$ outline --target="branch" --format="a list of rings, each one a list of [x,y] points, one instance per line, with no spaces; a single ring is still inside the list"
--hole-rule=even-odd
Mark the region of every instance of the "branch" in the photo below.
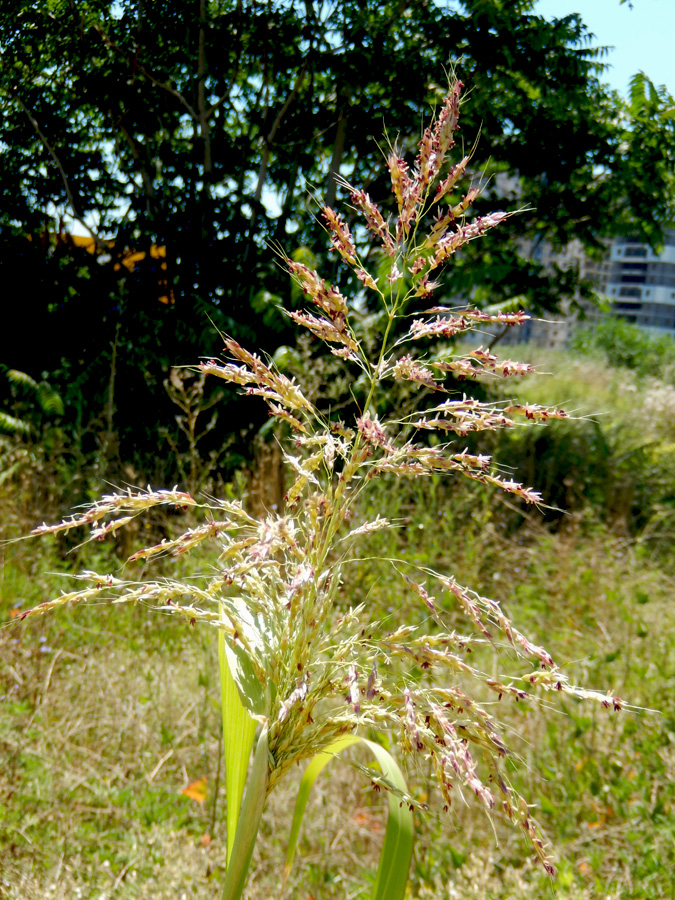
[[[200,132],[204,149],[203,172],[205,177],[204,182],[206,186],[206,176],[212,172],[211,146],[205,96],[205,72],[206,68],[205,47],[206,8],[204,0],[200,0],[200,24],[198,42],[198,74],[197,95]]]
[[[299,73],[293,88],[276,117],[270,131],[265,139],[265,144],[255,194],[255,201],[260,202],[270,155],[270,146],[273,142],[282,120],[296,96],[301,86],[305,76],[309,60],[305,60],[302,68]]]
[[[510,326],[506,325],[500,332],[493,336],[492,340],[488,344],[488,350],[490,351],[499,343],[509,330]]]
[[[107,249],[105,244],[86,222],[78,210],[65,170],[58,156],[30,110],[19,96],[16,89],[11,89],[15,99],[26,115],[33,128],[51,157],[59,172],[73,217],[89,234],[96,244],[99,250]]]
[[[344,151],[347,117],[342,107],[339,112],[336,134],[329,170],[327,183],[325,204],[331,208],[335,203],[337,183],[337,177],[340,172],[340,168]]]
[[[148,200],[152,205],[154,211],[156,211],[156,196],[151,177],[149,175],[138,150],[137,143],[122,123],[122,121],[115,122],[111,109],[110,116],[116,126],[119,127],[130,149],[133,158],[138,165],[146,196]]]
[[[205,115],[208,121],[212,116],[229,97],[238,76],[242,50],[241,34],[243,29],[242,20],[242,7],[241,0],[237,0],[237,6],[238,24],[236,30],[238,48],[233,72],[229,84],[223,93],[214,104],[210,106]]]
[[[173,96],[182,104],[189,114],[195,121],[199,121],[199,115],[182,94],[170,85],[162,82],[155,78],[137,59],[133,59],[133,63],[136,69],[157,87],[161,88]],[[108,36],[97,23],[92,26],[99,35],[106,46],[120,54],[130,61],[128,54],[115,42]]]

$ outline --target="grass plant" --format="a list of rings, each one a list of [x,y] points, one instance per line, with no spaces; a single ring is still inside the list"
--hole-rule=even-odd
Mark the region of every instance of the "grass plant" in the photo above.
[[[136,607],[95,606],[0,629],[0,896],[13,900],[131,898],[208,900],[224,873],[226,852],[224,805],[216,783],[220,723],[216,647],[210,633]],[[597,897],[667,900],[673,895],[675,780],[675,650],[671,573],[623,535],[610,533],[589,514],[555,533],[530,523],[508,538],[475,491],[443,493],[427,481],[395,495],[378,485],[379,503],[391,517],[407,520],[407,528],[371,535],[367,552],[418,555],[440,569],[451,552],[457,577],[502,600],[520,624],[565,662],[568,676],[581,683],[611,682],[637,705],[659,708],[660,713],[614,717],[574,702],[555,713],[511,705],[500,710],[501,722],[520,761],[519,787],[538,807],[558,872],[553,894],[562,900]],[[498,819],[493,827],[477,805],[456,804],[452,819],[442,813],[438,792],[428,793],[428,770],[416,767],[408,775],[408,789],[431,807],[416,837],[410,884],[412,898],[538,899],[552,893],[545,872],[533,863],[523,840]],[[330,766],[315,782],[286,895],[301,900],[369,896],[383,835],[382,799],[346,767]],[[301,770],[296,770],[271,793],[264,813],[248,897],[262,900],[278,892]],[[27,608],[53,589],[54,560],[41,545],[30,561],[30,577],[22,577],[28,561],[22,544],[7,547],[1,608],[4,621],[19,596]],[[403,615],[407,592],[385,565],[364,564],[355,581],[355,601],[367,599],[371,609]],[[203,804],[180,793],[181,789],[206,776],[208,789]]]
[[[326,345],[363,387],[363,398],[347,423],[311,402],[293,379],[228,337],[224,340],[230,362],[205,361],[199,371],[241,386],[246,393],[263,399],[280,428],[286,466],[294,476],[281,509],[255,519],[238,500],[195,497],[179,489],[113,492],[61,523],[36,527],[36,536],[90,529],[88,540],[103,540],[157,507],[201,513],[204,518],[175,537],[135,551],[123,573],[77,572],[75,588],[18,615],[21,621],[73,606],[134,604],[211,629],[218,637],[228,806],[227,863],[223,880],[223,900],[241,898],[248,880],[254,894],[266,803],[301,763],[307,763],[286,858],[288,875],[309,790],[321,765],[354,742],[375,754],[377,769],[356,754],[349,759],[372,791],[389,795],[389,811],[371,897],[392,900],[404,897],[412,848],[413,812],[425,815],[432,790],[439,811],[451,815],[463,801],[476,803],[492,819],[511,823],[528,838],[534,856],[550,876],[555,868],[532,810],[502,709],[513,705],[516,720],[539,717],[552,696],[570,704],[589,699],[616,713],[624,705],[617,695],[576,686],[548,652],[516,627],[500,602],[461,585],[452,553],[437,568],[422,554],[374,554],[366,549],[379,533],[396,535],[402,523],[375,510],[363,516],[383,479],[393,492],[396,484],[458,475],[529,505],[542,505],[541,495],[503,473],[489,456],[467,452],[466,435],[508,429],[566,416],[556,408],[529,403],[477,400],[463,393],[462,380],[519,377],[533,371],[529,365],[499,359],[482,348],[459,354],[437,344],[487,324],[518,325],[525,313],[494,313],[427,305],[441,283],[433,280],[461,247],[507,219],[504,211],[465,219],[480,191],[471,185],[460,198],[454,195],[470,163],[468,155],[445,171],[458,121],[461,84],[454,82],[437,119],[423,134],[413,171],[394,148],[386,160],[400,214],[389,224],[365,192],[343,184],[365,227],[353,235],[342,217],[326,206],[321,210],[333,248],[379,308],[370,316],[363,295],[349,304],[341,292],[303,264],[283,256],[284,264],[313,307],[288,315]],[[358,603],[360,573],[368,560],[387,569],[400,609],[385,612],[366,596]],[[398,381],[413,389],[414,402],[404,410],[389,407],[389,388]],[[413,778],[427,774],[426,800],[406,784],[397,753]],[[205,571],[187,573],[183,559],[194,551],[210,563]],[[374,241],[381,263],[376,276],[367,266],[368,239]],[[155,559],[165,559],[165,573],[153,578],[146,567]],[[171,750],[176,736],[168,732],[165,745]]]

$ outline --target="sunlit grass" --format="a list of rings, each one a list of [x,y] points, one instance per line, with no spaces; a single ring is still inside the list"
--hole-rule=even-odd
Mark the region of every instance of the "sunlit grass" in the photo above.
[[[0,710],[0,853],[4,891],[11,900],[112,896],[122,898],[209,897],[222,878],[225,826],[222,786],[213,818],[220,729],[214,644],[197,629],[143,614],[141,610],[81,609],[0,632],[2,703]],[[500,538],[480,501],[423,490],[402,500],[398,510],[409,517],[406,529],[372,536],[373,545],[393,539],[432,565],[452,562],[457,575],[501,599],[516,624],[547,643],[576,682],[593,685],[601,680],[634,705],[660,710],[615,716],[568,701],[562,712],[507,714],[507,722],[525,765],[521,788],[540,805],[539,817],[556,849],[559,877],[553,889],[562,898],[613,896],[638,900],[672,897],[675,709],[675,650],[671,579],[638,547],[595,524],[571,523],[557,535],[530,526],[510,539]],[[525,840],[499,825],[496,834],[485,816],[462,804],[452,825],[434,816],[435,797],[426,772],[419,770],[411,788],[431,803],[432,813],[417,839],[410,893],[421,898],[538,898],[552,891],[543,873],[532,864]],[[367,896],[376,868],[384,821],[380,799],[344,767],[336,766],[316,783],[288,896],[305,899]],[[277,893],[299,773],[270,797],[248,897],[261,900]],[[20,584],[26,605],[41,600],[54,559],[43,559],[43,572],[32,557],[30,580],[20,571],[27,558],[6,559],[5,584]],[[397,582],[383,570],[361,584],[366,601],[396,617],[399,602]],[[181,788],[206,776],[208,797],[203,805],[181,794]],[[2,613],[5,619],[13,603],[5,590]]]

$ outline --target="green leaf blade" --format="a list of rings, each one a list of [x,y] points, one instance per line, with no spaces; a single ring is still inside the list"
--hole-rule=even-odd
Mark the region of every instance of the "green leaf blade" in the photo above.
[[[373,900],[402,900],[405,893],[413,847],[414,829],[413,814],[405,802],[401,803],[397,795],[388,792],[389,812],[386,831],[375,884],[372,896]],[[402,771],[391,755],[382,746],[367,740],[363,740],[379,763],[384,777],[403,793],[407,795],[407,786]]]
[[[297,848],[297,844],[306,806],[314,783],[327,764],[331,762],[339,752],[359,741],[361,739],[348,735],[337,740],[322,752],[314,756],[308,765],[301,781],[298,791],[289,840],[283,878],[284,886],[290,872]]]
[[[227,861],[229,865],[232,856],[251,750],[256,730],[256,722],[250,715],[243,705],[229,665],[224,632],[219,633],[219,659],[226,785],[227,809]]]
[[[389,813],[372,900],[403,900],[413,850],[414,825],[412,812],[405,802],[401,803],[398,794],[389,792]],[[285,886],[293,863],[303,817],[312,786],[323,769],[337,754],[358,742],[365,744],[375,757],[380,766],[384,778],[403,794],[407,794],[407,786],[401,769],[388,751],[374,742],[351,735],[346,735],[336,741],[312,759],[305,771],[298,791],[284,869],[283,882]]]
[[[241,809],[241,814],[237,827],[224,881],[222,900],[241,900],[255,844],[265,802],[269,777],[269,754],[267,726],[263,726],[258,742],[244,800]]]

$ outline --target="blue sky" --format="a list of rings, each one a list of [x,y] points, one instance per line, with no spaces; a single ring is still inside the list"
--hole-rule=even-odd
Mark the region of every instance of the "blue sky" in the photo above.
[[[596,37],[595,43],[599,45],[610,45],[614,47],[603,60],[613,66],[604,74],[604,80],[625,95],[632,75],[641,69],[657,85],[665,84],[671,94],[675,95],[675,0],[632,0],[633,8],[620,4],[619,0],[538,0],[535,11],[547,18],[560,18],[574,12],[579,13],[588,28]]]

